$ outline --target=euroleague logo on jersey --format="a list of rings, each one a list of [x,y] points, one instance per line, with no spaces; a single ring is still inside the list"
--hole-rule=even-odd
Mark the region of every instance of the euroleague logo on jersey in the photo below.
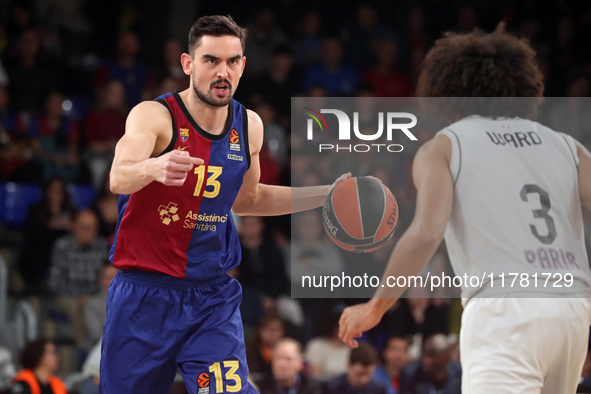
[[[210,392],[209,388],[210,384],[210,377],[208,373],[204,372],[198,376],[198,385],[199,389],[198,390],[198,394],[205,394]]]
[[[240,138],[238,133],[236,129],[232,129],[230,134],[229,143],[229,148],[231,151],[240,152],[241,150],[240,142]]]

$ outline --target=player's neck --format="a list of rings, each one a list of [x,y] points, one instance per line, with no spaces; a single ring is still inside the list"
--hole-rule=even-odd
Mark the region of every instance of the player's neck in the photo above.
[[[190,94],[190,90],[186,90],[179,93],[179,95],[183,101],[190,115],[201,128],[209,133],[216,135],[221,134],[224,130],[228,115],[228,105],[217,107],[205,103],[193,94]]]

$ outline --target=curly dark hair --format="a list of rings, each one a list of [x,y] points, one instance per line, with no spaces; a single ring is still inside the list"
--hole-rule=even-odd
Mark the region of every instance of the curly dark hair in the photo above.
[[[543,76],[537,65],[535,58],[536,54],[526,39],[519,38],[506,32],[504,23],[500,23],[493,33],[485,33],[479,30],[464,34],[449,32],[436,42],[426,56],[418,82],[417,97],[456,97],[464,99],[437,101],[437,111],[448,116],[461,117],[474,114],[496,117],[501,116],[511,116],[531,117],[535,116],[544,90]],[[504,98],[481,100],[467,99],[475,97]]]
[[[241,27],[233,20],[231,16],[215,15],[210,16],[204,16],[198,19],[193,25],[190,30],[188,38],[188,45],[189,53],[192,57],[195,49],[199,46],[201,38],[206,35],[217,37],[228,35],[238,37],[241,42],[243,53],[245,49],[245,42],[247,33],[247,29]]]

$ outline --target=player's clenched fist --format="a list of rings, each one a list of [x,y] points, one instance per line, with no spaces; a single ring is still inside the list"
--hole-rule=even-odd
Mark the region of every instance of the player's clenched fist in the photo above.
[[[202,159],[190,156],[189,152],[176,150],[175,150],[152,160],[151,164],[148,168],[152,177],[157,181],[169,186],[182,186],[186,179],[189,171],[193,170],[195,165],[200,165],[204,163]]]

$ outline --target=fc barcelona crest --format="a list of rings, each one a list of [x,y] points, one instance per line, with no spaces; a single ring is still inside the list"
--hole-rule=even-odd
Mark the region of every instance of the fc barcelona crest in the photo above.
[[[189,136],[189,129],[187,128],[179,128],[182,142],[186,142],[188,140]]]

